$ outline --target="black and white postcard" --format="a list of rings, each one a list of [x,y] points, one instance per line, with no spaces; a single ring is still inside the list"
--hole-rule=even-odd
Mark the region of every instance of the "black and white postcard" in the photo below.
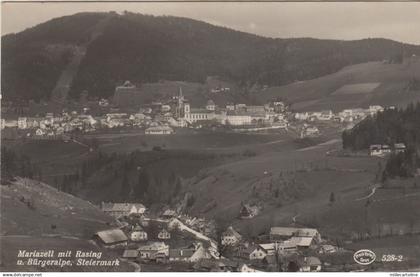
[[[1,4],[1,140],[0,271],[13,274],[63,272],[213,272],[386,272],[389,276],[416,276],[420,269],[420,2],[117,2],[73,1],[20,2],[6,1]]]

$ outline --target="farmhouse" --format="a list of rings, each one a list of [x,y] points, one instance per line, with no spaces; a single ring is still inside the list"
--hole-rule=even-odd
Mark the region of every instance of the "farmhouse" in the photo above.
[[[168,256],[169,252],[169,246],[167,245],[163,242],[151,242],[151,243],[141,246],[138,249],[140,258],[145,259],[149,259],[153,260],[154,259],[161,254],[167,256]]]
[[[260,260],[264,259],[267,255],[267,252],[260,246],[256,244],[253,244],[245,243],[237,247],[237,249],[236,256],[242,258],[242,259],[255,260]]]
[[[285,240],[287,241],[280,242],[278,245],[278,251],[285,253],[294,252],[298,250],[298,248],[295,242],[289,241],[291,240]]]
[[[229,226],[225,232],[224,231],[221,237],[221,244],[224,245],[234,245],[240,242],[242,238],[242,236],[231,226]]]
[[[176,211],[169,209],[167,209],[167,211],[166,209],[162,215],[162,219],[163,218],[169,219],[177,216],[177,215]]]
[[[171,234],[165,229],[162,229],[158,234],[158,239],[165,240],[167,240],[171,238]]]
[[[138,257],[139,253],[139,251],[134,249],[127,249],[125,250],[124,251],[122,257],[128,259],[136,259]]]
[[[273,241],[280,241],[288,239],[290,239],[293,237],[311,238],[316,242],[322,241],[321,240],[321,236],[317,229],[307,228],[284,227],[272,227],[270,230],[270,240]]]
[[[108,230],[100,231],[95,234],[95,239],[103,246],[107,248],[117,248],[126,246],[128,242],[128,238],[127,237],[123,231],[119,229],[110,229]]]
[[[257,206],[256,205],[242,204],[240,211],[240,217],[243,219],[247,219],[252,218],[259,214],[260,210],[261,209]]]
[[[257,269],[253,266],[245,264],[243,264],[243,265],[239,267],[239,271],[242,272],[262,272],[264,271],[260,270]]]
[[[190,258],[191,258],[195,251],[195,249],[186,248],[184,249],[170,249],[169,252],[169,260],[172,261],[179,261],[190,262]]]
[[[316,257],[310,256],[312,257],[305,257],[298,263],[300,268],[299,271],[304,272],[317,272],[321,271],[321,261]]]
[[[319,135],[319,129],[315,126],[304,126],[301,131],[301,135],[300,133],[301,138],[310,137],[315,137]]]
[[[404,153],[406,151],[406,147],[404,143],[395,143],[394,146],[394,151],[396,154],[400,153]]]
[[[101,207],[102,211],[105,213],[117,218],[123,216],[127,216],[131,214],[144,214],[146,210],[145,206],[143,204],[137,203],[110,203],[102,202]]]
[[[174,132],[174,131],[171,127],[167,126],[153,126],[151,127],[150,127],[145,130],[145,134],[152,135],[162,135],[173,134]]]
[[[294,245],[299,249],[307,249],[312,247],[315,245],[314,238],[312,237],[293,237],[289,240],[290,244],[290,245]]]
[[[318,251],[321,254],[335,253],[338,250],[336,246],[330,245],[321,245]]]
[[[43,130],[39,128],[35,131],[35,135],[38,136],[42,136],[46,134],[47,133]]]
[[[381,157],[386,155],[390,153],[391,153],[391,149],[389,145],[386,145],[376,144],[374,145],[370,145],[370,156],[377,156]]]
[[[203,259],[211,259],[212,257],[212,256],[208,250],[201,244],[200,244],[192,256],[191,256],[189,260],[192,262],[196,262]]]
[[[213,111],[215,111],[215,106],[216,108],[214,101],[210,99],[209,101],[208,99],[206,106],[206,110]]]
[[[259,245],[267,254],[268,255],[274,255],[276,252],[278,248],[278,243],[266,243],[264,244],[259,244]]]
[[[147,232],[144,231],[141,226],[137,225],[135,226],[134,226],[130,234],[130,239],[133,241],[146,241],[148,238]]]

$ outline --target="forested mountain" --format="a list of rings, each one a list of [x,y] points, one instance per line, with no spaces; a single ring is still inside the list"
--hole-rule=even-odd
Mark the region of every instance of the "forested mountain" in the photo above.
[[[120,15],[112,13],[82,13],[54,19],[19,33],[2,36],[2,91],[5,99],[48,100],[61,72],[74,54],[75,45],[86,47],[86,52],[71,87],[70,96],[77,97],[85,90],[92,96],[108,97],[113,94],[115,86],[128,79],[135,83],[152,82],[162,79],[203,82],[207,76],[214,75],[234,81],[243,86],[249,86],[254,84],[281,85],[300,80],[306,80],[332,73],[348,65],[385,59],[399,63],[404,55],[420,54],[420,47],[383,39],[368,39],[353,41],[320,40],[307,38],[293,39],[277,39],[262,37],[212,25],[191,19],[168,16],[154,16],[130,13]]]

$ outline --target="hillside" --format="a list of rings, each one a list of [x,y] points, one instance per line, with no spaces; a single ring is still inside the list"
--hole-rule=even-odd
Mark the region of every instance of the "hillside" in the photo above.
[[[77,258],[75,254],[78,251],[89,252],[93,251],[102,253],[102,260],[114,260],[119,256],[117,252],[113,252],[98,246],[92,239],[93,234],[98,231],[109,228],[114,219],[104,214],[100,209],[86,201],[59,191],[46,184],[31,179],[16,177],[14,181],[10,182],[3,180],[0,189],[1,202],[0,232],[0,271],[4,272],[15,271],[27,271],[31,272],[50,271],[54,272],[61,271],[134,271],[135,269],[132,264],[122,261],[119,266],[107,267],[92,265],[82,266],[76,265]],[[41,251],[52,250],[56,253],[69,251],[73,254],[67,258],[73,262],[72,266],[29,264],[17,265],[17,254],[19,250],[34,251]]]
[[[127,79],[138,85],[147,82],[155,82],[162,79],[204,83],[207,77],[217,75],[224,79],[231,80],[243,88],[248,88],[255,84],[278,85],[288,84],[298,80],[307,80],[333,73],[346,66],[360,63],[387,59],[397,63],[403,55],[420,54],[420,47],[383,39],[367,39],[356,41],[338,41],[303,38],[299,39],[277,39],[262,37],[212,25],[191,19],[168,16],[153,16],[129,13],[121,15],[110,13],[82,13],[54,19],[19,33],[2,36],[2,90],[5,100],[21,99],[48,100],[55,86],[60,95],[68,93],[57,87],[63,87],[62,81],[57,83],[61,76],[71,81],[69,95],[76,98],[85,90],[92,97],[111,97],[115,87]],[[86,52],[75,70],[70,64],[75,63],[78,47],[86,47]]]
[[[46,184],[29,179],[24,179],[19,177],[7,185],[2,183],[1,187],[1,235],[28,235],[32,236],[51,235],[60,235],[83,238],[90,238],[92,234],[99,230],[108,228],[108,224],[113,222],[113,219],[102,213],[100,209],[86,201],[82,200],[71,195],[59,191]]]
[[[297,111],[310,111],[326,109],[330,109],[337,111],[347,108],[367,107],[370,105],[380,105],[387,106],[391,105],[404,106],[411,102],[420,100],[420,86],[417,84],[420,79],[420,57],[413,56],[405,59],[402,63],[371,62],[348,66],[335,73],[311,80],[305,81],[297,82],[284,86],[270,88],[260,94],[262,99],[268,99],[279,97],[284,99],[293,104],[292,108]]]
[[[204,170],[189,180],[188,187],[194,196],[195,200],[188,213],[214,218],[217,222],[231,223],[246,236],[255,236],[267,232],[271,226],[278,225],[286,226],[296,224],[318,228],[326,239],[357,239],[366,233],[377,237],[396,234],[418,233],[420,229],[418,213],[419,203],[420,192],[418,186],[413,186],[419,179],[398,180],[392,185],[372,191],[378,171],[386,163],[380,159],[365,157],[350,157],[325,155],[341,148],[341,144],[337,139],[319,145],[296,150],[286,150],[267,153],[246,159],[231,162],[208,170]],[[242,203],[255,204],[261,207],[260,214],[251,219],[239,220],[239,212]],[[334,204],[329,201],[332,192],[335,196]],[[369,194],[371,199],[368,203]]]

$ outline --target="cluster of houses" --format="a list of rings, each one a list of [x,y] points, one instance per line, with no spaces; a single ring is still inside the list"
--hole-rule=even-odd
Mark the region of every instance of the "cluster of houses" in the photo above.
[[[404,143],[395,143],[392,147],[387,144],[378,144],[370,145],[369,152],[370,156],[384,157],[392,153],[398,154],[399,153],[403,153],[406,151],[406,147]]]
[[[362,120],[368,116],[372,116],[380,112],[384,111],[384,107],[377,105],[373,105],[366,109],[361,108],[347,109],[342,110],[341,112],[335,113],[331,110],[326,110],[310,112],[295,113],[294,116],[296,120],[309,121],[334,121],[342,123],[349,123]]]
[[[174,128],[192,127],[199,128],[206,124],[235,126],[263,126],[271,128],[287,128],[288,124],[286,116],[286,105],[282,102],[274,102],[259,106],[242,104],[228,104],[224,107],[217,106],[213,100],[209,99],[203,108],[192,107],[180,90],[179,95],[173,97],[164,102],[153,102],[140,108],[137,113],[131,114],[116,111],[96,116],[89,115],[89,109],[85,108],[81,114],[75,111],[58,114],[48,113],[42,117],[21,117],[17,119],[2,119],[0,128],[16,128],[20,130],[27,130],[27,136],[48,137],[59,136],[77,130],[83,132],[88,132],[103,128],[132,127],[144,128],[146,135],[165,135],[174,133]],[[128,82],[122,86],[117,88],[122,93],[131,89],[132,85]],[[99,102],[100,107],[108,107],[109,103],[102,98]],[[110,111],[115,111],[110,107]]]
[[[297,267],[294,271],[313,271],[311,272],[321,271],[322,264],[318,257],[302,254],[307,250],[308,253],[317,253],[321,254],[328,253],[334,253],[338,249],[330,245],[322,245],[321,234],[315,229],[307,228],[285,227],[271,227],[269,234],[269,239],[262,243],[257,243],[245,241],[241,235],[230,225],[221,237],[221,245],[229,250],[227,255],[234,260],[240,260],[247,266],[241,269],[244,271],[251,272],[266,271],[270,269],[274,270],[291,271],[290,264],[295,263]]]
[[[234,227],[230,226],[220,235],[218,243],[203,232],[204,224],[204,219],[190,217],[186,215],[178,215],[174,210],[166,209],[155,219],[147,218],[146,209],[141,203],[102,203],[101,207],[104,212],[116,218],[120,225],[107,230],[97,232],[94,237],[98,244],[106,248],[117,249],[121,250],[121,258],[141,263],[186,263],[195,271],[230,271],[251,272],[274,271],[306,271],[316,272],[322,270],[322,262],[313,253],[323,254],[337,252],[337,247],[324,244],[318,231],[311,228],[283,227],[272,227],[266,240],[262,242],[247,241]],[[140,219],[135,222],[126,219],[130,217]],[[243,205],[245,210],[251,206]]]
[[[48,113],[43,117],[20,117],[16,120],[12,120],[2,119],[1,128],[16,128],[19,130],[23,130],[27,131],[27,136],[46,137],[51,137],[53,138],[76,130],[80,130],[85,132],[89,132],[94,130],[93,126],[97,123],[97,119],[93,118],[91,115],[79,114],[76,111],[71,113],[64,113],[60,115],[55,115],[52,113]]]
[[[300,132],[299,134],[300,138],[312,137],[316,137],[320,135],[320,131],[319,131],[318,127],[304,123],[302,127],[300,128]]]
[[[215,242],[209,238],[192,228],[200,225],[201,220],[184,216],[179,216],[172,210],[166,210],[161,214],[160,218],[152,219],[146,217],[146,210],[145,206],[139,203],[108,203],[102,202],[101,207],[103,212],[115,218],[120,226],[108,230],[104,230],[96,233],[94,237],[98,244],[106,248],[119,249],[123,250],[121,257],[126,259],[130,259],[147,262],[196,262],[203,259],[215,259],[220,257],[214,248]],[[174,241],[179,240],[179,232],[176,230],[182,230],[197,238],[192,240],[187,244],[181,247],[171,247]],[[126,219],[131,217],[138,219],[135,223],[131,220]]]

